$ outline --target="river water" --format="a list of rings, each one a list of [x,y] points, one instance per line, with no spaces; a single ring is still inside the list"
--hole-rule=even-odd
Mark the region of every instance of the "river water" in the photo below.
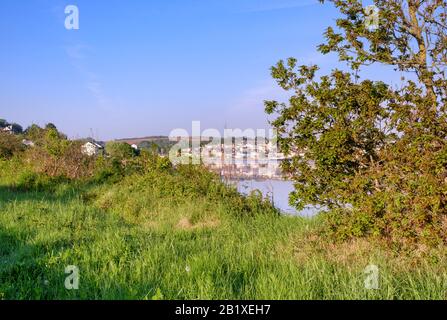
[[[272,200],[274,206],[281,210],[284,214],[297,215],[309,217],[316,215],[318,213],[318,209],[314,208],[306,208],[305,210],[298,212],[296,209],[289,205],[289,194],[294,190],[292,181],[276,180],[269,180],[271,179],[259,180],[250,179],[248,180],[238,180],[230,182],[236,184],[239,191],[244,194],[248,194],[252,191],[257,190],[261,191],[264,196]]]

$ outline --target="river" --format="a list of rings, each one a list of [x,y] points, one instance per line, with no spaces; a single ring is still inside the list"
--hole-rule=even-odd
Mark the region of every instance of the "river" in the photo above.
[[[239,191],[244,194],[249,194],[252,190],[257,190],[261,191],[264,196],[272,199],[274,206],[281,210],[284,214],[297,215],[308,217],[314,216],[318,213],[318,209],[314,208],[307,208],[299,212],[294,208],[289,205],[289,201],[288,199],[289,195],[293,190],[293,183],[290,181],[264,179],[266,180],[243,179],[245,180],[236,180],[231,182],[236,184]]]

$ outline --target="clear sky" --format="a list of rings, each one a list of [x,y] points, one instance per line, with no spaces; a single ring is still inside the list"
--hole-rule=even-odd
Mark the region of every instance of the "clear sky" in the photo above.
[[[264,113],[263,100],[284,97],[270,76],[269,68],[279,60],[293,56],[303,63],[317,63],[327,72],[338,66],[334,56],[320,56],[315,47],[323,41],[322,34],[327,26],[334,24],[337,13],[331,5],[320,5],[317,0],[70,0],[1,0],[0,8],[0,117],[26,126],[32,123],[43,125],[51,121],[72,138],[89,136],[92,129],[95,138],[106,139],[152,135],[168,135],[173,128],[190,129],[192,120],[200,120],[202,127],[222,130],[225,124],[232,128],[267,128],[267,118]],[[77,5],[80,13],[80,30],[65,30],[65,5]]]

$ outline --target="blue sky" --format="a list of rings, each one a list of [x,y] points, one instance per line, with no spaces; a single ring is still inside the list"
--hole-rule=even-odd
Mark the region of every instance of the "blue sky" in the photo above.
[[[338,66],[335,56],[321,56],[314,48],[323,41],[322,34],[327,26],[334,24],[337,13],[332,6],[319,4],[316,0],[83,0],[76,1],[41,0],[2,0],[0,6],[0,117],[26,126],[32,123],[44,124],[51,121],[73,138],[90,136],[91,129],[95,137],[101,139],[167,134],[174,128],[191,128],[191,121],[199,120],[203,129],[212,128],[223,129],[224,125],[234,128],[267,128],[267,119],[263,109],[263,100],[276,98],[281,99],[284,95],[271,78],[269,68],[279,60],[293,56],[303,63],[318,63],[325,73]],[[80,30],[65,30],[65,5],[76,4],[80,12]]]

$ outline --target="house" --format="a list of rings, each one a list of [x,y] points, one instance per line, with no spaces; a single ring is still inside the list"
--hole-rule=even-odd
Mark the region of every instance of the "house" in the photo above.
[[[95,156],[103,152],[104,148],[100,143],[93,141],[88,141],[81,147],[81,151],[84,155],[91,156]]]
[[[1,129],[1,131],[6,133],[13,134],[13,126],[11,125],[9,125]]]

